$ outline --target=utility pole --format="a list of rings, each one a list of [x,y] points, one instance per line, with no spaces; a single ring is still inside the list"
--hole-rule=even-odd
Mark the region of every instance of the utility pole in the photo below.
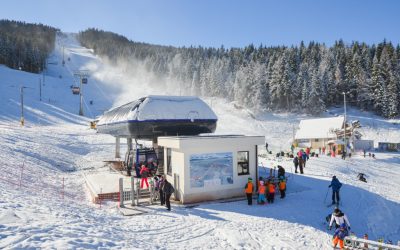
[[[87,79],[89,75],[88,71],[86,70],[79,70],[74,72],[74,76],[79,77],[80,85],[80,91],[79,96],[80,94],[80,100],[79,115],[83,116],[84,115],[83,110],[83,85],[81,84],[87,84]]]
[[[20,99],[21,105],[21,115],[20,122],[21,126],[24,126],[24,103],[23,96],[24,94],[23,89],[27,87],[21,86],[20,89],[20,97],[21,101]]]
[[[41,87],[42,89],[41,79],[39,76],[39,91],[40,101],[42,101],[42,90]]]
[[[346,92],[341,93],[344,95],[344,144],[345,142],[344,148],[345,146],[344,150],[348,149],[347,148],[346,135],[346,114],[347,116],[346,111]]]

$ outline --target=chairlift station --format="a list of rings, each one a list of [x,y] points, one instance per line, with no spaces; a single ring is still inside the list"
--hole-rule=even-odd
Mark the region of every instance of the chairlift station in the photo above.
[[[257,179],[257,145],[264,145],[264,136],[224,135],[211,134],[216,131],[217,117],[208,105],[198,97],[186,96],[156,96],[150,95],[110,110],[104,113],[96,123],[97,133],[113,135],[116,139],[115,160],[107,162],[125,174],[127,167],[132,165],[132,185],[128,185],[133,193],[129,196],[133,203],[134,192],[138,192],[134,182],[138,183],[138,167],[143,164],[151,164],[155,161],[158,167],[157,173],[165,176],[168,181],[172,183],[175,188],[174,199],[183,204],[243,196],[243,188],[249,177]],[[127,151],[123,161],[120,156],[120,138],[125,138],[127,143]],[[145,140],[153,142],[153,149],[143,149],[136,140]],[[109,197],[117,197],[123,204],[124,196],[118,196],[119,190],[115,190],[114,194]],[[92,182],[88,186],[95,186],[96,178],[87,178]],[[91,190],[94,195],[94,200],[98,200],[99,194]],[[126,189],[126,178],[122,190]],[[138,198],[136,205],[140,203]],[[117,188],[118,183],[114,183]]]

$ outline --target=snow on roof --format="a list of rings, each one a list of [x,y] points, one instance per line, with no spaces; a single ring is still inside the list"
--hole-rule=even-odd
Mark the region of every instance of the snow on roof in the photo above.
[[[139,107],[138,111],[135,118],[138,120],[153,120],[158,119],[162,120],[173,119],[212,119],[217,120],[217,116],[205,102],[198,97],[192,96],[163,96],[149,95],[143,102]]]
[[[99,120],[98,125],[131,120],[143,121],[154,120],[217,120],[217,117],[210,107],[202,100],[198,97],[194,96],[165,96],[149,95],[149,96],[141,98],[135,101],[131,102],[110,110],[100,117]]]
[[[336,134],[332,131],[336,129],[340,129],[343,127],[344,119],[343,115],[338,117],[324,118],[315,119],[301,120],[299,125],[299,129],[296,133],[295,139],[301,139],[322,138],[335,138]]]

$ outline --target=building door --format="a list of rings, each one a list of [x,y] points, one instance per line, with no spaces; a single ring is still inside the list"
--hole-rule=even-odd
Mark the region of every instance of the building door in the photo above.
[[[181,197],[180,196],[180,186],[179,175],[175,173],[174,174],[174,186],[175,190],[174,197],[175,195],[175,200],[180,201]]]

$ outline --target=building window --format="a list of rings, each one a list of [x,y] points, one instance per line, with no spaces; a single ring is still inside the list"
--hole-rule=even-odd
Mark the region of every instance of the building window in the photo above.
[[[171,157],[171,149],[169,148],[167,148],[167,174],[171,176],[172,176],[172,172]]]
[[[249,151],[239,151],[237,154],[238,175],[249,175]]]
[[[315,139],[315,142],[319,142],[319,139]]]

